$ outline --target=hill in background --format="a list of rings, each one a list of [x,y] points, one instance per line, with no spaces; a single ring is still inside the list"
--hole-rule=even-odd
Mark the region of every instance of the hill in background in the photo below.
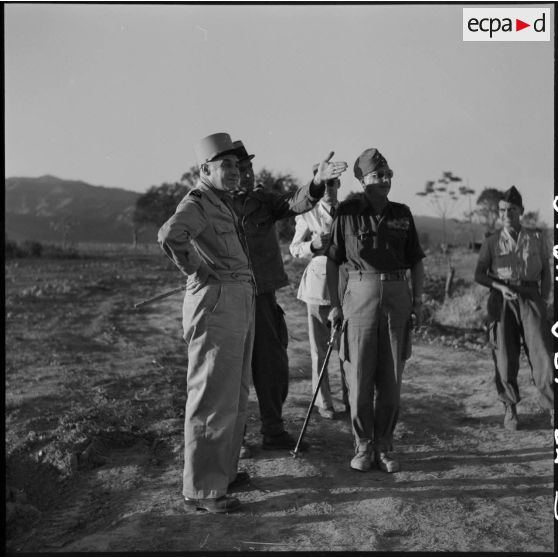
[[[36,178],[14,177],[5,179],[5,231],[8,238],[15,241],[32,240],[43,242],[62,242],[64,238],[64,228],[70,227],[69,239],[74,242],[117,243],[133,243],[132,216],[136,201],[141,194],[124,189],[90,185],[82,181],[60,179],[49,175]],[[441,218],[415,215],[415,223],[424,247],[435,247],[443,241]],[[449,244],[467,244],[471,237],[468,226],[447,220],[447,236]],[[156,242],[156,227],[149,227],[139,232],[138,242]],[[483,228],[475,225],[475,241],[480,242],[484,235]]]
[[[8,238],[15,241],[30,240],[53,242],[63,241],[64,235],[64,227],[71,227],[70,238],[73,242],[131,243],[133,239],[132,214],[137,199],[141,194],[123,189],[91,185],[81,181],[67,180],[48,175],[37,178],[13,177],[5,180],[5,230]],[[144,242],[154,241],[156,237],[155,228],[140,232],[138,240]]]

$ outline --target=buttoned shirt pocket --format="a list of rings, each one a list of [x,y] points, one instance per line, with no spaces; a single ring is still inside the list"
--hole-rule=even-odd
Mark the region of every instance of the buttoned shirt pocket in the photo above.
[[[216,221],[213,225],[217,238],[217,242],[222,246],[223,246],[227,254],[231,256],[235,256],[239,254],[241,250],[240,242],[236,228],[232,222]]]

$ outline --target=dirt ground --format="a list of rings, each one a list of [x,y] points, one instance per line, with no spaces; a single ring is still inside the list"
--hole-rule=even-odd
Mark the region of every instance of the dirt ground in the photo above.
[[[525,361],[520,374],[520,430],[511,433],[502,428],[502,408],[493,389],[491,358],[486,347],[475,350],[433,340],[416,342],[403,379],[401,419],[396,430],[396,454],[403,464],[400,473],[389,475],[377,470],[362,474],[349,468],[353,445],[347,416],[330,422],[313,413],[306,436],[312,448],[295,459],[287,452],[261,450],[257,404],[252,390],[250,395],[248,437],[254,455],[240,464],[252,477],[251,484],[238,493],[243,505],[238,513],[220,516],[183,510],[181,494],[182,438],[185,395],[186,346],[181,338],[180,293],[136,312],[132,303],[178,285],[181,277],[161,256],[95,257],[73,260],[16,260],[6,263],[6,484],[7,553],[137,553],[362,552],[553,553],[553,439],[548,414],[541,412]],[[295,299],[295,285],[279,290],[279,301],[285,310],[290,333],[290,392],[284,411],[287,429],[298,436],[311,396],[305,306]],[[331,373],[336,402],[340,406],[340,381],[334,352]]]

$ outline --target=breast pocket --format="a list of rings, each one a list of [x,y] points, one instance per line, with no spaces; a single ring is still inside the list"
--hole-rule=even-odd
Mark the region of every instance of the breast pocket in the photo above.
[[[403,230],[393,229],[388,229],[386,236],[387,244],[386,249],[391,250],[395,250],[399,252],[403,251],[406,243],[407,237],[407,232]]]
[[[226,253],[231,256],[235,256],[239,254],[241,250],[240,241],[235,227],[233,223],[219,222],[212,224],[216,234],[218,244],[220,248],[223,248]]]

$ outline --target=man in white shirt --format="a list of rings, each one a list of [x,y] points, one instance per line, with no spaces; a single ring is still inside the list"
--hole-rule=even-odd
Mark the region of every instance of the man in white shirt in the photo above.
[[[326,278],[326,265],[327,257],[323,254],[329,242],[331,227],[338,204],[337,198],[340,179],[327,181],[324,196],[312,210],[296,217],[296,231],[290,246],[290,252],[295,257],[312,257],[304,272],[300,282],[297,298],[307,303],[309,335],[312,365],[312,378],[313,390],[316,389],[318,378],[324,362],[331,331],[327,320],[331,305]],[[316,400],[320,416],[333,420],[336,416],[331,394],[328,372],[326,370]],[[342,381],[342,397],[345,413],[349,408],[347,390],[342,367],[340,362],[340,370]],[[314,173],[318,169],[315,164]]]

